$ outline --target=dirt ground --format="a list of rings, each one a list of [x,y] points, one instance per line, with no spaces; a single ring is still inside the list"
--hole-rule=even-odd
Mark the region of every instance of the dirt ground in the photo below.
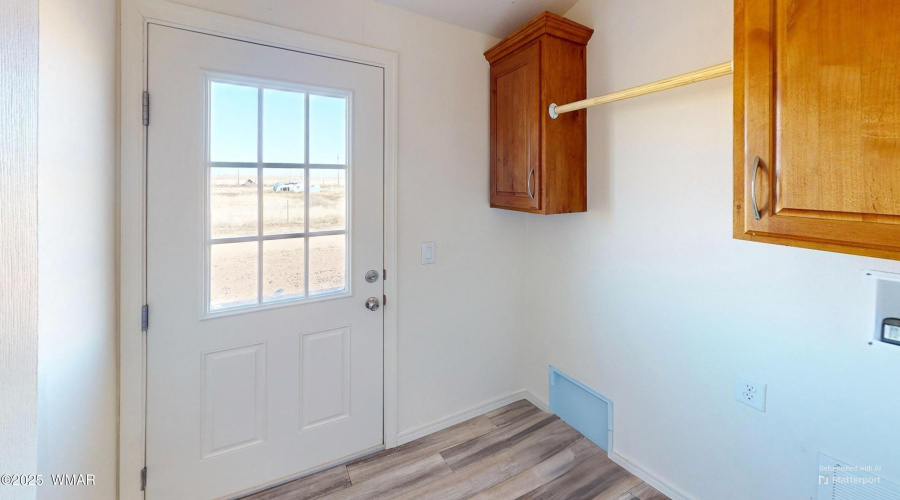
[[[243,169],[227,175],[213,175],[211,181],[211,237],[218,238],[258,235],[258,188],[256,171]],[[258,242],[213,245],[211,252],[211,305],[213,309],[256,302]],[[267,302],[304,294],[304,238],[291,238],[263,242],[263,301]],[[263,229],[265,235],[304,233],[304,209],[306,192],[273,192],[275,182],[303,182],[302,169],[291,169],[264,176],[262,187],[263,199]],[[311,237],[309,243],[309,294],[340,290],[345,287],[345,235]],[[309,185],[319,185],[321,191],[310,193],[310,232],[346,229],[346,179],[319,176],[313,171]]]

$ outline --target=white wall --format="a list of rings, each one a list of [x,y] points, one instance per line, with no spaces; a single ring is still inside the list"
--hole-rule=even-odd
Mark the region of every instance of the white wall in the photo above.
[[[117,3],[113,0],[40,0],[39,211],[39,342],[38,469],[49,484],[49,474],[95,474],[95,487],[56,487],[46,484],[38,489],[38,499],[116,498],[117,409],[116,246],[117,121]]]
[[[488,66],[481,53],[498,41],[490,37],[366,0],[179,0],[183,4],[393,51],[399,53],[399,298],[399,428],[401,432],[522,388],[516,348],[524,331],[522,268],[525,256],[521,253],[526,219],[520,214],[491,210],[488,205],[489,109]],[[436,241],[437,264],[425,266],[420,265],[420,242]]]
[[[36,454],[38,294],[37,183],[38,69],[38,0],[13,0],[0,3],[0,251],[0,474],[36,474]],[[35,487],[0,486],[0,498],[6,500],[35,499]]]
[[[615,407],[615,450],[696,499],[814,499],[819,451],[856,465],[883,466],[882,476],[900,482],[900,431],[896,417],[900,366],[900,348],[869,344],[868,308],[862,270],[900,271],[896,262],[732,240],[731,232],[732,162],[732,79],[728,77],[589,110],[589,211],[585,214],[528,218],[532,299],[529,303],[532,351],[526,368],[529,388],[547,398],[547,364],[558,366],[612,399]],[[566,16],[597,30],[588,48],[588,95],[596,95],[730,60],[732,53],[732,2],[720,0],[582,0]],[[733,378],[737,372],[768,383],[768,411],[762,414],[733,400]]]
[[[818,451],[858,465],[881,465],[885,477],[900,481],[900,464],[891,443],[900,441],[893,418],[900,368],[898,348],[870,345],[862,269],[900,270],[899,263],[738,241],[731,239],[731,78],[727,78],[597,108],[589,112],[589,213],[540,217],[488,209],[488,67],[481,55],[496,39],[364,0],[179,0],[185,4],[398,52],[400,56],[400,234],[399,307],[401,432],[526,386],[546,399],[546,368],[551,362],[612,398],[616,409],[615,450],[694,498],[813,498]],[[45,498],[113,498],[115,469],[115,1],[42,0],[41,5],[40,286],[40,473],[95,473],[101,486],[91,490],[41,488]],[[588,51],[590,96],[728,60],[731,56],[731,2],[716,0],[582,0],[567,16],[597,29]],[[763,415],[731,399],[735,372],[769,383],[769,408]],[[437,241],[437,265],[419,265],[419,243]]]

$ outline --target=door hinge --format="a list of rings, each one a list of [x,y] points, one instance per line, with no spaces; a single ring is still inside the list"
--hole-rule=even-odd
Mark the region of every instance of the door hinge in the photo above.
[[[149,126],[150,112],[150,99],[148,91],[144,91],[142,98],[142,121],[144,126]]]
[[[387,280],[387,274],[386,269],[383,269],[383,273],[382,274],[383,280]]]
[[[147,479],[147,468],[145,467],[141,469],[140,474],[141,487],[141,491],[145,491],[146,487]]]
[[[149,306],[146,304],[142,306],[141,313],[141,331],[145,332],[148,331],[149,321]]]
[[[382,302],[383,306],[386,306],[387,302],[386,295],[383,295],[383,300]]]

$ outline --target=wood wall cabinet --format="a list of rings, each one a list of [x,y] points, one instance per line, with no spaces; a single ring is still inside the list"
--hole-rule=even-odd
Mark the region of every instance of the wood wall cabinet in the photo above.
[[[900,259],[900,28],[900,0],[735,0],[734,155],[734,237],[742,239],[896,259]],[[754,213],[754,195],[760,219]]]
[[[490,173],[490,203],[492,207],[542,214],[586,212],[586,114],[584,110],[564,114],[553,120],[547,111],[551,103],[563,104],[586,98],[586,45],[592,34],[593,30],[546,11],[483,54],[491,65],[490,80],[491,89],[490,110],[491,150]]]

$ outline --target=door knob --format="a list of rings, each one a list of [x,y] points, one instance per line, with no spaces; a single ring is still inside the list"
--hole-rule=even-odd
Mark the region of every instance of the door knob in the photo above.
[[[375,297],[370,297],[366,300],[365,304],[366,308],[367,308],[372,311],[376,311],[379,309],[380,305],[379,300]]]

